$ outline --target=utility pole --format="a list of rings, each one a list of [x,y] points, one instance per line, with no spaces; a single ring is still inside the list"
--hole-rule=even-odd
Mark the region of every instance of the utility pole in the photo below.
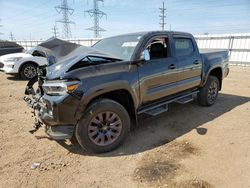
[[[58,30],[55,24],[54,27],[52,29],[52,33],[55,38],[57,38],[58,34]]]
[[[160,23],[159,23],[163,32],[165,29],[166,21],[165,23],[166,14],[165,16],[166,10],[165,5],[163,0],[162,4],[162,8],[159,8],[160,12],[160,17],[159,15],[160,19]]]
[[[72,9],[72,8],[68,6],[68,1],[66,0],[61,0],[61,5],[55,7],[56,11],[60,14],[62,14],[62,19],[55,22],[58,22],[63,24],[63,27],[62,38],[67,38],[67,39],[73,36],[71,34],[70,24],[74,24],[75,23],[69,20],[69,15],[72,15],[74,13],[74,9]]]
[[[13,41],[14,41],[14,36],[12,32],[10,32],[10,40]]]
[[[4,26],[0,24],[0,28]],[[0,35],[2,35],[4,34],[0,32]],[[0,21],[1,23],[1,18]]]
[[[89,17],[93,17],[94,26],[92,27],[87,29],[87,30],[91,30],[94,31],[94,37],[96,38],[100,37],[100,32],[105,31],[104,29],[99,26],[99,19],[101,19],[104,15],[106,16],[107,14],[100,10],[98,6],[99,1],[100,2],[104,2],[104,0],[93,0],[93,9],[91,9],[84,12],[86,12],[91,16]]]

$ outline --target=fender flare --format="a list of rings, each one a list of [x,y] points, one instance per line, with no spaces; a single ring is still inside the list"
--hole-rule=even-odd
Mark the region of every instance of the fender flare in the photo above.
[[[111,83],[107,83],[99,85],[86,91],[80,100],[80,102],[77,110],[75,116],[78,118],[76,119],[80,118],[80,117],[82,113],[93,100],[99,96],[101,96],[110,92],[113,92],[121,90],[125,90],[130,96],[134,105],[134,109],[135,108],[137,107],[139,103],[139,99],[137,95],[136,97],[136,92],[134,92],[126,81],[115,81]]]

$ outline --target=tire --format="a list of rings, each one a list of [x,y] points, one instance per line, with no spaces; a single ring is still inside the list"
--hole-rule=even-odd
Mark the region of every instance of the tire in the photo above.
[[[76,130],[75,132],[77,140],[81,147],[89,152],[94,153],[102,153],[111,151],[117,148],[125,139],[130,129],[130,118],[128,113],[124,107],[115,101],[108,99],[102,99],[97,101],[90,105],[90,106],[85,112],[76,126]]]
[[[209,106],[213,105],[216,101],[218,94],[219,89],[220,87],[218,78],[214,76],[209,76],[206,83],[204,87],[200,89],[200,91],[197,96],[198,103],[203,106]]]
[[[22,65],[20,72],[20,76],[24,79],[26,80],[30,80],[31,79],[37,75],[37,66],[35,64],[31,63],[24,63],[26,64]]]

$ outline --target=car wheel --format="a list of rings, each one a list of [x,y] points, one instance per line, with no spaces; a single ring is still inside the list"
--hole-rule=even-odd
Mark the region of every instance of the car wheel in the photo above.
[[[36,76],[37,74],[37,66],[35,64],[29,63],[27,63],[23,65],[21,69],[20,74],[23,79],[29,80]]]
[[[217,77],[213,76],[209,76],[206,83],[204,87],[200,89],[200,91],[197,96],[198,102],[200,105],[205,106],[209,106],[213,105],[216,101],[218,95],[219,87],[219,81]]]
[[[97,153],[101,153],[111,151],[118,147],[125,139],[130,129],[130,118],[128,113],[124,107],[115,101],[108,99],[102,99],[97,101],[90,105],[90,106],[86,111],[78,123],[76,127],[76,132],[75,132],[77,140],[82,147],[86,150],[90,152]]]

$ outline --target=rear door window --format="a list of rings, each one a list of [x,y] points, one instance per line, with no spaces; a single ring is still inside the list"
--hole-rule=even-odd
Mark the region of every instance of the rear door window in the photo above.
[[[189,55],[195,51],[192,40],[188,38],[174,38],[174,40],[175,52],[177,57],[182,56],[184,56]]]

